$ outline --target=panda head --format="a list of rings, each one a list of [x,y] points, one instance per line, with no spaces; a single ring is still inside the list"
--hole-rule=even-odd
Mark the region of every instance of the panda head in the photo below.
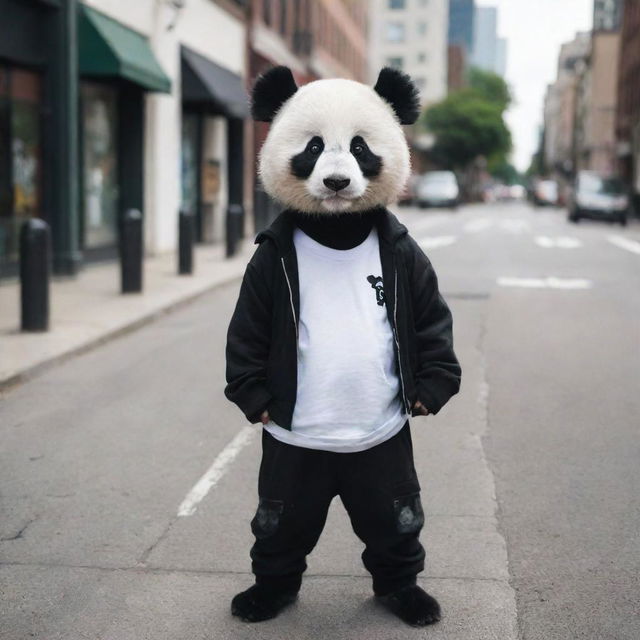
[[[257,79],[252,92],[252,114],[255,120],[273,123],[260,153],[259,172],[264,187],[271,196],[288,207],[307,213],[333,213],[368,210],[395,201],[403,189],[410,172],[409,151],[401,125],[414,123],[419,114],[418,92],[408,76],[392,68],[383,68],[374,87],[344,79],[325,79],[312,82],[298,88],[288,67],[275,67]]]

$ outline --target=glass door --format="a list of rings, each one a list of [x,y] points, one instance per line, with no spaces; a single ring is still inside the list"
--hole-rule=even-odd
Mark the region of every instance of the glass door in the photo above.
[[[119,196],[117,134],[117,89],[108,85],[84,82],[81,86],[82,109],[83,229],[83,248],[88,249],[114,245],[117,240],[117,231]]]

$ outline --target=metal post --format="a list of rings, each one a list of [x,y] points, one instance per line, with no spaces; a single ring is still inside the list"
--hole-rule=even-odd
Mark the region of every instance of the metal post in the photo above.
[[[143,250],[142,227],[142,213],[137,209],[128,209],[122,219],[119,245],[121,268],[121,293],[128,293],[142,292],[142,254]]]
[[[194,228],[194,217],[191,213],[184,211],[180,211],[179,216],[179,274],[193,274],[193,260]]]
[[[242,229],[244,214],[244,209],[242,205],[236,204],[230,204],[227,209],[226,223],[227,227],[226,232],[226,238],[227,242],[226,247],[226,256],[229,257],[235,255],[239,242],[242,237]]]
[[[20,233],[20,272],[21,294],[21,330],[26,331],[47,331],[49,327],[49,286],[50,264],[50,237],[49,226],[43,219],[33,218],[23,223]]]

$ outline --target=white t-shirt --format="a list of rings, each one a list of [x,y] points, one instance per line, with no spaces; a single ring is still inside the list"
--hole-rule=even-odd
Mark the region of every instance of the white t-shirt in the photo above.
[[[352,249],[340,250],[329,248],[315,241],[298,228],[293,232],[299,272],[300,312],[297,365],[297,396],[290,432],[271,421],[264,427],[278,440],[301,447],[339,452],[353,452],[368,449],[390,438],[400,430],[408,418],[399,397],[399,381],[396,371],[392,329],[388,321],[382,281],[382,273],[377,232],[375,226],[364,242]]]

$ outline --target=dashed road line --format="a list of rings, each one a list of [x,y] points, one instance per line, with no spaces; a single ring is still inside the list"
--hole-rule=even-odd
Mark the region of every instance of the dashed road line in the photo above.
[[[611,235],[606,239],[612,244],[618,247],[639,255],[640,255],[640,242],[634,241],[624,237],[615,235]]]
[[[489,218],[478,218],[472,220],[468,222],[462,227],[465,232],[475,233],[488,229],[494,225],[494,221]]]
[[[177,515],[180,517],[189,516],[194,514],[198,505],[206,496],[212,487],[224,476],[230,465],[244,447],[249,444],[257,432],[255,428],[250,426],[246,426],[229,442],[216,458],[210,467],[189,492],[179,507]]]
[[[457,236],[449,235],[451,236],[436,236],[420,240],[420,246],[424,249],[432,249],[447,246],[454,244],[457,240]]]
[[[504,287],[537,288],[559,289],[566,290],[576,289],[581,290],[592,288],[592,283],[589,279],[575,278],[559,278],[553,277],[539,278],[509,277],[498,277],[497,284]]]
[[[582,246],[582,242],[576,238],[564,236],[558,237],[540,236],[536,236],[534,240],[536,244],[544,248],[553,248],[574,249]]]

